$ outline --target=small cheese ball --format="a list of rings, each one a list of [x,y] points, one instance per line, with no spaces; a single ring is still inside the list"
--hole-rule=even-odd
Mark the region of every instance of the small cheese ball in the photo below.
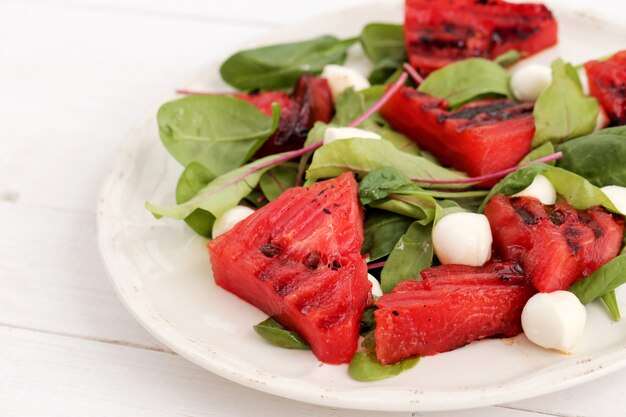
[[[544,90],[552,83],[552,75],[550,67],[544,65],[534,64],[528,64],[521,67],[512,74],[510,84],[511,89],[516,99],[520,101],[536,101]]]
[[[530,341],[544,348],[557,350],[566,353],[571,352],[583,334],[586,321],[586,310],[584,306],[574,294],[568,291],[557,291],[549,293],[537,293],[527,301],[522,313],[522,326],[525,334]]]
[[[537,198],[543,205],[555,205],[557,195],[555,189],[551,182],[543,175],[539,174],[534,178],[532,183],[526,188],[513,196],[524,196]]]
[[[226,233],[230,230],[239,222],[243,220],[249,216],[254,213],[254,210],[245,206],[239,205],[232,208],[227,211],[221,216],[216,219],[213,225],[212,230],[212,237],[215,238],[222,234]]]
[[[443,217],[433,228],[432,239],[435,253],[442,264],[457,264],[473,266],[481,266],[489,260],[491,255],[492,236],[489,221],[485,215],[465,212],[456,212]]]
[[[383,294],[380,283],[379,282],[374,276],[368,273],[368,279],[372,284],[372,295],[376,297],[381,297]]]
[[[342,92],[351,87],[356,91],[362,90],[370,87],[369,81],[360,73],[354,69],[339,65],[332,64],[324,66],[321,77],[326,79],[329,85],[333,97],[335,101]]]
[[[626,215],[626,187],[612,185],[601,187],[601,190],[613,204],[621,213]]]

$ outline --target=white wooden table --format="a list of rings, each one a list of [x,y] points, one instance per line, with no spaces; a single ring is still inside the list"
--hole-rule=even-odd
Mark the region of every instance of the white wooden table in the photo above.
[[[260,393],[236,385],[195,366],[164,347],[140,327],[117,300],[100,261],[95,237],[95,206],[99,185],[126,133],[155,102],[208,61],[235,49],[239,44],[291,21],[359,4],[363,0],[230,0],[0,0],[0,416],[300,416],[378,416],[382,414],[321,408]],[[626,415],[620,404],[626,394],[626,370],[579,387],[536,399],[471,411],[431,414],[435,416],[613,416]],[[585,6],[599,8],[606,13],[624,0],[611,0]]]

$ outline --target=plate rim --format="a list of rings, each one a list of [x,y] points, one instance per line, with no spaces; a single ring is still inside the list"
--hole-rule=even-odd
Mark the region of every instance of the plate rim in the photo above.
[[[173,94],[168,94],[163,101],[159,101],[126,135],[113,158],[112,165],[102,182],[98,193],[97,216],[96,226],[99,252],[108,277],[118,297],[134,319],[161,343],[188,360],[213,373],[238,384],[276,396],[323,406],[359,410],[382,411],[444,411],[476,408],[527,399],[551,393],[590,381],[626,367],[626,346],[612,352],[581,357],[577,364],[584,363],[585,368],[571,373],[572,364],[557,366],[555,372],[543,372],[538,376],[533,374],[510,382],[466,390],[434,391],[435,397],[428,402],[422,402],[420,396],[426,393],[403,387],[376,387],[388,395],[363,397],[359,395],[369,391],[367,385],[357,389],[329,389],[317,384],[298,380],[301,384],[293,384],[294,378],[273,376],[264,372],[251,377],[228,365],[232,361],[227,353],[209,349],[210,355],[199,355],[179,339],[181,335],[172,327],[159,322],[148,314],[147,306],[141,303],[141,293],[131,292],[122,286],[123,272],[117,271],[115,251],[112,244],[114,240],[107,223],[115,220],[107,208],[113,199],[111,195],[120,176],[134,156],[131,150],[141,142],[135,133],[154,121],[155,109],[163,102],[172,98]],[[589,11],[570,6],[559,0],[545,1],[554,10],[578,14],[615,25],[622,30],[626,29],[625,24]],[[328,17],[358,9],[364,9],[379,6],[389,7],[390,2],[374,2],[312,17],[301,21],[309,24],[313,21],[321,21]],[[272,30],[256,39],[244,43],[242,47],[262,43],[265,38],[278,35],[282,30],[299,25],[297,20],[286,27]],[[216,59],[201,66],[199,71],[189,81],[201,79],[202,69],[215,66]],[[341,393],[350,395],[341,398]]]

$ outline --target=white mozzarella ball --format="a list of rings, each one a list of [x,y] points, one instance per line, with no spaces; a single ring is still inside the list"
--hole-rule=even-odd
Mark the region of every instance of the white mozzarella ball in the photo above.
[[[372,295],[376,297],[381,297],[383,294],[380,283],[379,282],[374,276],[368,273],[368,280],[371,282],[372,286]]]
[[[523,196],[536,198],[544,205],[555,205],[557,195],[554,187],[548,179],[540,174],[535,176],[531,184],[526,188],[513,196]]]
[[[551,68],[544,65],[534,64],[528,64],[521,67],[512,74],[510,83],[511,89],[516,99],[520,101],[536,101],[541,94],[552,82]]]
[[[249,216],[254,213],[254,210],[248,207],[239,205],[228,210],[221,216],[216,219],[213,225],[212,230],[212,237],[215,238],[222,234],[227,232],[232,229],[235,225]]]
[[[433,245],[438,258],[442,264],[459,264],[473,266],[481,266],[490,259],[491,254],[492,236],[489,221],[485,215],[465,212],[457,212],[445,216],[434,226],[432,234]]]
[[[606,112],[602,106],[603,105],[599,105],[599,110],[598,115],[596,121],[596,125],[593,132],[601,130],[605,128],[609,125],[610,121],[610,120]]]
[[[522,326],[525,334],[530,341],[542,347],[561,351],[567,353],[571,351],[581,338],[584,330],[586,319],[586,309],[575,295],[568,291],[556,291],[549,293],[538,293],[529,299],[522,312]]]
[[[356,128],[344,127],[338,128],[330,127],[326,129],[324,136],[323,144],[326,145],[337,140],[357,138],[372,139],[379,140],[383,137],[376,133],[366,130]]]
[[[621,213],[626,215],[626,187],[619,186],[613,185],[601,187],[601,190],[613,204]]]
[[[356,91],[358,91],[370,87],[369,81],[360,73],[354,69],[338,65],[332,64],[324,66],[321,77],[326,79],[329,85],[332,95],[335,100],[342,92],[351,87]]]

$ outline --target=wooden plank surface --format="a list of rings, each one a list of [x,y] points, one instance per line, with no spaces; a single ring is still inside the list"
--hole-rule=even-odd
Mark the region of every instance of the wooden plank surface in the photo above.
[[[290,21],[359,4],[361,0],[322,0],[302,2],[280,0],[208,1],[182,0],[0,0],[0,118],[3,128],[0,144],[0,416],[10,416],[306,416],[380,416],[384,414],[330,409],[290,401],[244,388],[204,371],[166,349],[137,324],[116,298],[99,259],[95,236],[95,205],[99,184],[124,136],[155,103],[206,63],[233,50],[238,45]],[[443,413],[400,413],[387,416],[505,417],[574,416],[592,417],[625,415],[618,403],[626,393],[626,371],[575,388],[532,400],[478,410]]]

